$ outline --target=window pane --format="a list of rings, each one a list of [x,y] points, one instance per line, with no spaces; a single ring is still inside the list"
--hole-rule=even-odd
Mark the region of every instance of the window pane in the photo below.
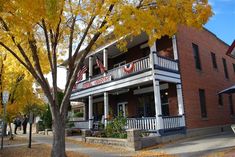
[[[211,56],[213,68],[217,69],[216,55],[212,52],[211,51]]]
[[[199,97],[200,101],[201,113],[201,117],[207,117],[206,102],[205,94],[205,90],[203,89],[199,89]]]
[[[197,45],[193,43],[192,42],[193,51],[195,62],[195,67],[199,70],[201,70],[201,66],[199,54],[199,50],[198,45]]]
[[[223,58],[222,58],[224,70],[225,77],[228,78],[229,78],[228,72],[227,69],[227,64],[225,59]]]

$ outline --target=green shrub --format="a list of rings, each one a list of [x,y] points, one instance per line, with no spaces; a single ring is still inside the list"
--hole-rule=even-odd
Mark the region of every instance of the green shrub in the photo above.
[[[117,117],[112,120],[114,121],[109,122],[106,127],[105,132],[105,133],[107,137],[118,138],[127,138],[127,134],[125,130],[125,127],[127,123],[127,119],[121,115],[118,115]]]
[[[83,117],[83,112],[75,112],[74,115],[74,117]]]

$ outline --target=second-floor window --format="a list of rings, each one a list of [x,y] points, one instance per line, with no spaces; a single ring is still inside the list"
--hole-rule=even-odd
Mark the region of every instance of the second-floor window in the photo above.
[[[202,118],[206,118],[207,116],[206,100],[205,94],[205,90],[203,89],[199,89],[199,96],[200,104],[201,112],[201,116]]]
[[[224,70],[225,78],[227,78],[228,80],[229,77],[228,73],[226,60],[223,58],[222,59]]]
[[[211,56],[213,68],[217,69],[217,66],[216,57],[215,53],[211,52]]]
[[[192,42],[193,52],[195,63],[195,65],[196,69],[201,70],[201,64],[200,60],[199,51],[198,45],[197,45],[193,43]]]

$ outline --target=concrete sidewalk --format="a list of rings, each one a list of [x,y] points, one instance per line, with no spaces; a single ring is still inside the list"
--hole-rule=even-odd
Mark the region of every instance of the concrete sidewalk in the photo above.
[[[162,145],[162,147],[161,148],[157,148],[147,151],[149,152],[153,152],[153,154],[157,152],[162,153],[170,154],[175,156],[186,157],[192,157],[205,156],[211,153],[214,153],[220,151],[227,150],[233,148],[235,148],[235,135],[231,133],[222,133],[220,134],[212,135],[204,137],[193,138],[176,141],[170,144]],[[117,152],[121,149],[117,147],[117,151],[105,151],[103,149],[91,147],[87,147],[81,144],[77,143],[75,144],[70,141],[66,141],[66,150],[69,151],[76,151],[87,155],[93,157],[107,157],[128,156],[132,156],[139,152],[135,152],[127,151],[125,152]],[[39,143],[52,145],[52,136],[49,136],[37,134],[33,134],[32,138],[34,142],[35,143]],[[77,141],[81,141],[81,137],[79,136],[74,136],[67,138]],[[16,136],[24,137],[28,138],[28,135],[18,135]]]
[[[188,139],[180,141],[175,142],[171,144],[165,145],[162,147],[157,149],[153,149],[152,151],[159,152],[163,152],[177,156],[184,157],[196,157],[209,155],[210,153],[214,153],[219,151],[226,150],[230,149],[234,147],[235,149],[235,134],[231,133],[222,133],[220,134],[212,135],[204,137],[196,138],[192,139]]]
[[[128,151],[128,154],[126,151],[125,153],[116,151],[105,151],[98,148],[88,147],[86,147],[80,144],[75,144],[71,142],[67,141],[66,142],[66,150],[69,151],[76,151],[83,154],[87,155],[91,157],[110,157],[127,156],[131,156],[136,153],[134,152]],[[52,136],[37,134],[33,134],[32,136],[32,140],[37,143],[46,144],[52,145],[53,141],[53,137]],[[71,139],[75,141],[81,141],[81,137],[79,136],[73,136],[75,137],[70,137],[67,139]],[[28,138],[28,137],[27,133],[26,135],[21,134],[23,135],[16,135],[20,137]],[[104,146],[105,148],[105,145]]]

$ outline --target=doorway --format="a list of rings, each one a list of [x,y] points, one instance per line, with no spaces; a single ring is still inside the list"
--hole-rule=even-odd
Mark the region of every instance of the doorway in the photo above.
[[[117,106],[118,115],[122,115],[124,117],[128,116],[127,115],[127,102],[120,102],[122,103],[118,103]]]

